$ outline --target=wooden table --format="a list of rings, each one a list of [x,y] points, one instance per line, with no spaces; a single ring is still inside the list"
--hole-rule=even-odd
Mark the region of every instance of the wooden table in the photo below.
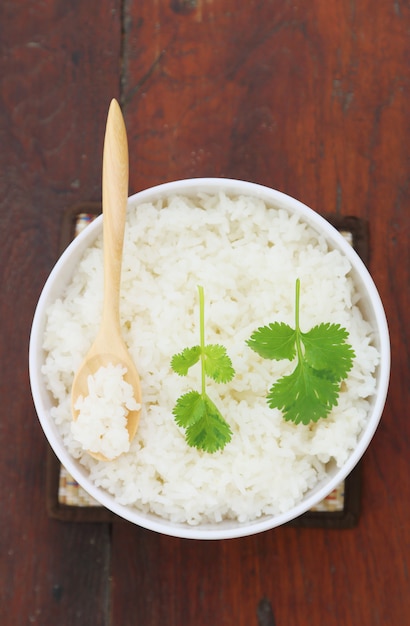
[[[408,338],[409,284],[409,112],[410,10],[408,2],[281,0],[245,2],[200,0],[88,0],[82,3],[57,0],[3,0],[0,9],[0,146],[1,404],[0,621],[1,625],[84,626],[175,626],[404,625],[410,623],[409,580],[410,531]],[[362,510],[358,527],[348,530],[282,528],[244,539],[200,543],[157,535],[120,521],[112,524],[63,523],[49,518],[45,506],[45,471],[46,441],[36,418],[29,387],[27,357],[29,334],[34,308],[45,279],[57,257],[63,211],[77,202],[100,199],[102,140],[110,98],[118,97],[125,113],[131,152],[131,192],[168,180],[194,176],[224,176],[242,178],[272,186],[298,198],[321,213],[359,216],[368,222],[371,250],[369,267],[383,299],[390,325],[393,359],[390,392],[382,422],[364,458]]]

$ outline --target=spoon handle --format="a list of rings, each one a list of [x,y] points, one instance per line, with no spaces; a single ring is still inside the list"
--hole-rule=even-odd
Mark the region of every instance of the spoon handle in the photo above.
[[[104,141],[102,185],[103,219],[104,271],[104,291],[103,324],[107,329],[107,323],[119,329],[119,304],[122,257],[129,179],[129,162],[127,136],[124,120],[118,103],[114,98],[111,102],[108,114]]]

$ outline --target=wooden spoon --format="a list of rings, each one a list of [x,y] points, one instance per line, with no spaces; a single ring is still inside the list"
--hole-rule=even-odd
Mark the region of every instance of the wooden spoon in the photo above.
[[[109,109],[104,142],[102,183],[103,217],[104,286],[102,321],[96,338],[74,378],[71,395],[72,416],[75,421],[78,417],[78,411],[74,408],[79,395],[88,396],[88,387],[87,380],[89,375],[94,375],[100,367],[120,364],[128,370],[123,379],[132,386],[136,403],[141,404],[141,392],[139,375],[127,349],[121,333],[119,308],[122,255],[128,193],[128,180],[129,170],[127,137],[124,121],[118,102],[113,98]],[[139,423],[140,411],[129,411],[127,418],[127,427],[130,443],[134,437]],[[108,460],[102,454],[89,451],[90,455],[99,460]]]

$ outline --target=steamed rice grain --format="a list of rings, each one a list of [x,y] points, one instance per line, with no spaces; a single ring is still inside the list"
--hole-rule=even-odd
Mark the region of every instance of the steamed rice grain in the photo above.
[[[68,451],[88,469],[93,482],[110,492],[121,503],[172,521],[192,524],[213,523],[227,518],[246,522],[264,515],[283,513],[300,501],[304,494],[325,476],[328,463],[344,464],[366,422],[370,398],[375,392],[375,372],[379,356],[372,344],[372,329],[360,312],[360,302],[351,277],[349,260],[337,250],[330,249],[322,235],[282,208],[267,207],[261,200],[244,196],[228,197],[222,193],[189,197],[175,196],[156,202],[130,206],[125,237],[121,294],[121,320],[125,339],[141,377],[143,403],[139,428],[129,451],[110,463],[99,462],[87,455],[72,436],[69,398],[73,376],[94,338],[101,314],[103,276],[101,236],[87,251],[62,298],[49,307],[44,343],[47,358],[42,372],[56,401],[52,413]],[[349,340],[357,356],[335,407],[327,418],[307,427],[286,422],[279,411],[270,409],[266,402],[267,391],[277,377],[290,373],[295,365],[286,361],[265,361],[246,346],[246,341],[257,327],[277,320],[294,326],[294,286],[297,277],[301,280],[301,330],[322,322],[339,323],[349,331]],[[234,435],[224,450],[209,454],[187,446],[184,431],[177,426],[171,412],[179,395],[198,387],[199,370],[191,368],[187,377],[178,377],[170,368],[171,357],[185,347],[199,343],[197,287],[200,283],[205,291],[206,342],[225,345],[237,374],[229,384],[208,384],[208,392],[229,423]]]

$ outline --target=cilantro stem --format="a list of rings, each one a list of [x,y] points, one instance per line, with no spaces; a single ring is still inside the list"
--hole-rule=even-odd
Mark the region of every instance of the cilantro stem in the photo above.
[[[297,352],[299,363],[302,363],[303,355],[300,337],[299,308],[300,310],[300,280],[298,277],[296,280],[295,307],[295,320],[296,344]]]
[[[201,363],[201,388],[202,396],[206,395],[206,383],[205,360],[205,326],[204,303],[204,290],[202,286],[198,286],[199,297],[200,319],[200,343],[201,357],[200,355]]]
[[[300,291],[300,280],[298,277],[296,280],[296,284],[295,305],[295,326],[296,330],[299,330],[299,311]]]

